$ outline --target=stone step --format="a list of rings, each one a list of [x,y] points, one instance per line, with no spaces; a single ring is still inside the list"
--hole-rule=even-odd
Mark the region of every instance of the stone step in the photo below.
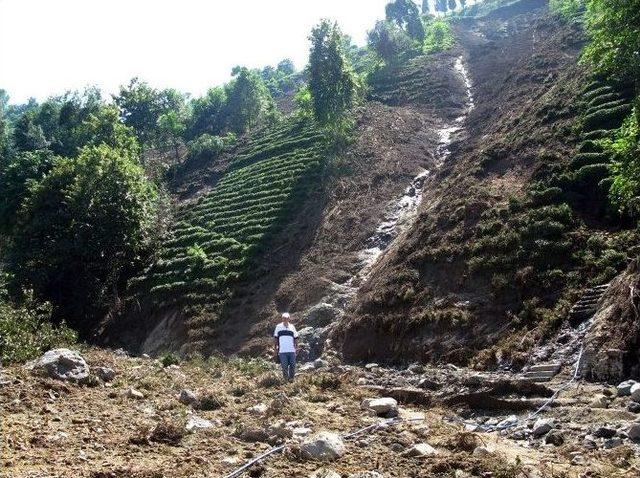
[[[559,371],[561,367],[561,363],[551,363],[547,364],[540,364],[534,365],[529,368],[528,372],[551,372],[555,374]]]
[[[523,380],[531,381],[536,382],[546,382],[551,380],[555,375],[554,373],[544,372],[526,372],[522,377]]]

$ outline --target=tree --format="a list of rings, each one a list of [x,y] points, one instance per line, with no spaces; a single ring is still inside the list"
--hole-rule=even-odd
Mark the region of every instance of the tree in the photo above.
[[[171,110],[161,115],[158,121],[158,127],[160,131],[160,134],[164,141],[171,144],[174,150],[175,160],[178,161],[180,154],[179,148],[181,143],[181,139],[186,129],[184,118],[180,117],[177,111]]]
[[[198,137],[203,134],[213,135],[217,135],[221,133],[225,126],[224,112],[226,103],[226,93],[224,87],[217,87],[209,90],[204,97],[195,99],[191,103],[191,114],[187,121],[186,130],[188,139],[193,139]]]
[[[320,123],[327,124],[336,123],[352,105],[355,98],[357,85],[355,76],[343,53],[342,42],[342,35],[336,23],[325,19],[313,29],[310,37],[311,47],[308,70],[309,78],[309,90],[312,96],[314,113],[316,118]]]
[[[85,334],[96,324],[91,321],[104,312],[117,295],[118,288],[130,274],[150,245],[156,217],[158,194],[155,187],[146,177],[137,160],[126,151],[120,151],[103,144],[84,148],[76,159],[59,159],[51,171],[32,187],[32,192],[22,206],[10,250],[10,267],[15,276],[15,285],[33,289],[39,298],[51,302],[57,319],[63,317]]]
[[[54,161],[53,153],[46,149],[38,151],[19,152],[0,163],[0,232],[7,234],[11,233],[16,222],[19,209],[21,205],[28,196],[30,187],[42,178],[53,167]]]
[[[259,75],[245,67],[235,67],[232,72],[234,79],[225,86],[226,96],[226,123],[229,129],[238,134],[243,133],[252,128],[275,113],[275,105],[270,93]]]
[[[587,30],[591,41],[585,49],[585,59],[591,63],[598,71],[624,81],[634,82],[640,92],[640,27],[640,0],[589,0],[587,4]]]
[[[29,111],[21,116],[15,124],[13,132],[13,144],[17,151],[35,151],[47,148],[49,144],[45,137],[42,127],[36,123],[34,111]]]
[[[418,7],[412,0],[395,0],[385,6],[385,12],[387,21],[393,22],[406,31],[409,36],[422,44],[425,34]]]
[[[378,21],[373,30],[368,32],[368,45],[387,65],[393,65],[401,62],[414,48],[414,44],[410,37],[401,29],[393,23],[384,21]]]

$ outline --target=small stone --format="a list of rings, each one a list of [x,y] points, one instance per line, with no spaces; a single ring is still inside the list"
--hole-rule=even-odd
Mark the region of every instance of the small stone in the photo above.
[[[357,381],[357,385],[362,386],[367,384],[367,380],[364,378],[359,378]]]
[[[234,466],[238,464],[239,462],[238,458],[232,457],[227,457],[223,459],[222,458],[221,462],[223,465],[228,466]]]
[[[338,434],[327,432],[319,432],[308,439],[299,447],[304,457],[321,461],[332,461],[338,459],[346,452],[346,448],[342,439]]]
[[[635,383],[630,389],[630,395],[632,400],[640,403],[640,383]]]
[[[562,433],[558,430],[552,430],[546,435],[545,439],[545,443],[547,444],[551,444],[555,446],[560,446],[565,443],[564,442],[564,437]]]
[[[627,432],[629,439],[636,441],[640,440],[640,423],[633,423],[629,428]]]
[[[554,420],[550,419],[540,418],[535,423],[532,430],[534,437],[540,437],[546,434],[554,428],[555,424]]]
[[[365,365],[365,369],[370,370],[371,370],[379,368],[379,364],[375,363],[369,363]]]
[[[320,469],[313,473],[309,478],[341,478],[341,475],[336,472],[332,470],[324,469]]]
[[[617,438],[612,438],[605,441],[604,443],[604,447],[608,449],[616,448],[617,447],[622,445],[623,444],[622,439],[615,437]]]
[[[438,453],[437,450],[430,445],[426,443],[420,443],[414,445],[405,452],[404,454],[409,457],[424,457],[433,455]]]
[[[150,355],[149,355],[145,353],[144,352],[141,356],[141,358],[145,359],[149,359],[151,358]]]
[[[129,398],[136,399],[144,399],[144,394],[141,392],[133,388],[129,388],[127,391],[127,395]]]
[[[628,381],[621,382],[617,387],[617,395],[620,396],[628,396],[631,394],[631,390],[632,388],[637,382],[633,380],[626,380]]]
[[[479,446],[475,448],[473,452],[473,455],[483,457],[481,456],[486,456],[491,454],[491,451],[487,449],[488,448],[481,446]]]
[[[114,370],[112,368],[108,367],[95,367],[94,370],[95,375],[105,382],[109,382],[113,380],[114,379],[116,374]]]
[[[378,472],[374,471],[364,471],[366,472],[361,472],[349,475],[349,478],[384,478],[384,476]]]
[[[610,399],[605,396],[601,394],[595,397],[590,403],[590,407],[595,408],[608,408],[610,403]]]
[[[497,427],[502,429],[505,428],[509,428],[517,424],[518,422],[518,417],[515,415],[511,415],[499,422],[498,421]]]
[[[417,364],[412,364],[406,369],[411,373],[416,374],[420,374],[424,373],[424,366],[416,363]]]
[[[595,450],[599,447],[595,441],[592,436],[588,436],[584,438],[583,443],[584,448],[588,449],[589,450]]]
[[[640,413],[640,403],[632,401],[628,404],[627,409],[629,412],[636,413]]]
[[[324,368],[328,366],[328,362],[325,360],[318,358],[313,362],[314,368],[318,369],[320,368]]]
[[[583,465],[587,462],[586,461],[583,455],[579,453],[574,453],[571,460],[571,464],[576,465]]]
[[[405,450],[405,447],[401,444],[396,442],[396,443],[391,444],[389,448],[393,451],[399,453]]]
[[[294,437],[305,437],[310,435],[312,431],[312,429],[311,428],[303,427],[295,427],[297,428],[293,428],[292,433]]]
[[[192,391],[187,389],[183,389],[180,394],[179,399],[180,403],[187,405],[189,405],[193,404],[198,401],[197,395]]]
[[[186,424],[185,429],[190,432],[196,429],[201,429],[212,428],[215,424],[209,420],[204,419],[195,415],[191,415]]]
[[[267,412],[268,408],[269,408],[268,405],[267,405],[263,403],[259,403],[247,409],[248,412],[255,415],[262,415]]]
[[[372,410],[379,416],[397,416],[398,409],[398,405],[396,400],[392,398],[388,397],[373,399],[366,399],[361,403],[361,408],[366,409]]]
[[[593,436],[597,438],[611,438],[615,436],[616,434],[616,430],[611,428],[605,427],[604,426],[598,428],[594,431]]]

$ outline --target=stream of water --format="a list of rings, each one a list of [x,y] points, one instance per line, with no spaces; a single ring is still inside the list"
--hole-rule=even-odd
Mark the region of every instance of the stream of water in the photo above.
[[[398,236],[407,230],[416,218],[418,209],[423,197],[425,183],[431,172],[423,169],[414,178],[400,198],[391,202],[387,207],[381,221],[375,231],[365,242],[365,248],[358,252],[358,271],[344,284],[330,283],[331,291],[317,305],[328,305],[338,310],[340,317],[344,313],[353,298],[374,267]],[[458,57],[455,62],[454,68],[461,78],[465,87],[467,99],[464,113],[452,122],[445,124],[437,130],[438,138],[438,144],[436,148],[436,164],[438,168],[451,155],[450,146],[456,134],[463,128],[463,124],[469,113],[475,106],[472,88],[472,83],[462,57]]]

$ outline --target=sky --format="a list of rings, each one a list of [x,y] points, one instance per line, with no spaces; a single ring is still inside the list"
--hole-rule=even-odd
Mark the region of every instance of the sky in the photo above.
[[[228,81],[233,66],[242,65],[251,68],[277,64],[282,58],[291,58],[299,69],[307,63],[309,44],[307,38],[312,27],[322,18],[336,19],[343,30],[359,44],[365,43],[367,30],[372,28],[376,20],[384,17],[384,7],[388,0],[74,0],[0,0],[0,87],[8,91],[12,103],[25,102],[30,96],[42,101],[50,96],[92,85],[100,87],[107,94],[117,92],[119,86],[136,76],[159,88],[171,87],[198,96],[211,87]]]

